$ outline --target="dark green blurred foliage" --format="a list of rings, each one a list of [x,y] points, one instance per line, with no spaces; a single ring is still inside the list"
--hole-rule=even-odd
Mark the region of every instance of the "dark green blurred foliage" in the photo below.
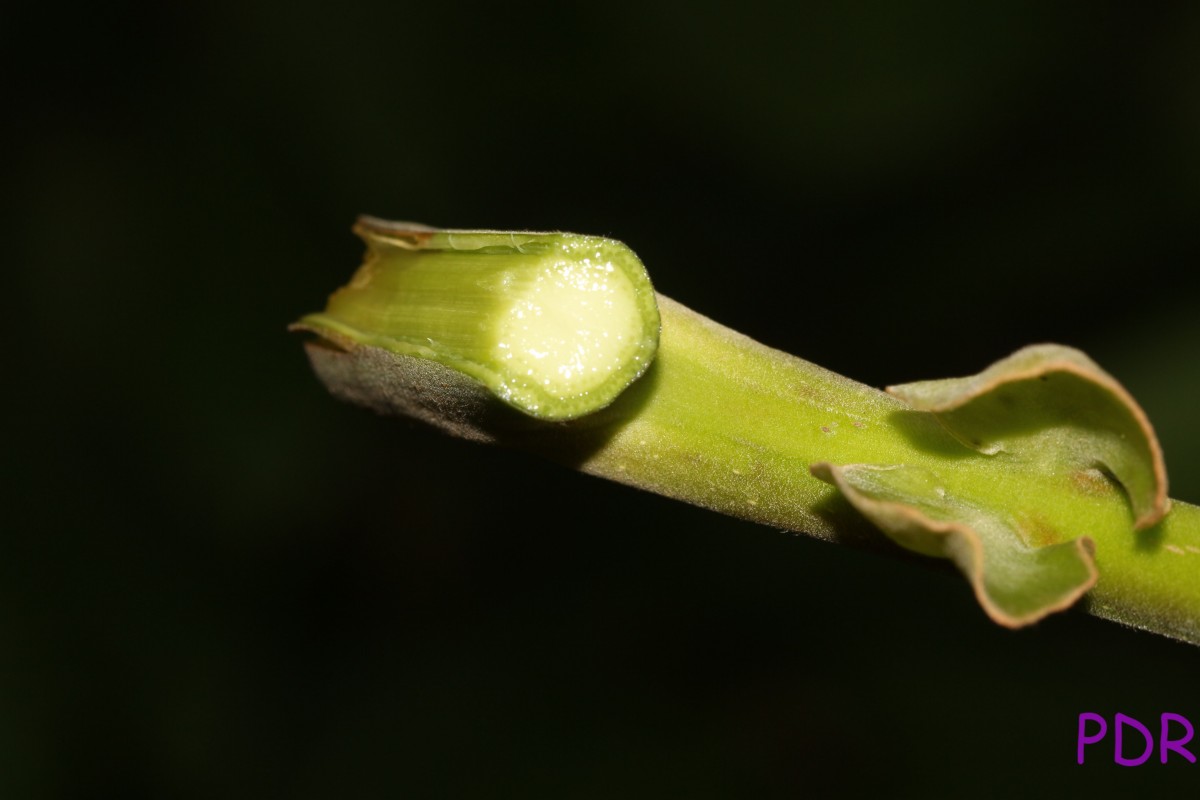
[[[1,228],[7,245],[6,519],[0,539],[0,780],[6,797],[788,797],[833,789],[942,794],[1158,793],[1195,785],[1200,766],[1116,768],[1098,746],[1084,768],[1073,763],[1078,713],[1200,716],[1200,651],[1072,613],[1017,633],[994,628],[956,577],[744,524],[339,405],[321,391],[285,326],[346,280],[361,254],[347,227],[359,212],[458,227],[565,229],[620,237],[640,252],[660,290],[749,335],[874,385],[969,373],[1026,343],[1053,340],[1084,348],[1142,399],[1164,442],[1175,497],[1200,502],[1200,329],[1195,314],[1200,244],[1200,12],[1194,4],[1048,3],[753,4],[721,9],[679,2],[579,4],[209,3],[196,6],[129,1],[74,8],[20,1],[0,11],[0,41],[10,90]]]

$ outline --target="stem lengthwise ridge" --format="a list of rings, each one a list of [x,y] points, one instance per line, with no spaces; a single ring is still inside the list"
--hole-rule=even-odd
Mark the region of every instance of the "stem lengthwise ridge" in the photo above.
[[[334,395],[382,412],[415,417],[459,436],[521,447],[594,474],[728,514],[836,541],[863,544],[862,517],[908,551],[950,560],[964,573],[986,614],[1002,625],[1020,628],[1087,596],[1089,612],[1200,645],[1200,508],[1168,501],[1161,449],[1142,410],[1121,386],[1080,352],[1051,344],[1026,348],[970,378],[909,384],[880,392],[749,339],[657,294],[635,255],[617,241],[564,234],[449,231],[363,219],[355,229],[368,243],[368,258],[349,286],[334,294],[325,313],[306,316],[294,328],[318,334],[307,348],[314,370]]]

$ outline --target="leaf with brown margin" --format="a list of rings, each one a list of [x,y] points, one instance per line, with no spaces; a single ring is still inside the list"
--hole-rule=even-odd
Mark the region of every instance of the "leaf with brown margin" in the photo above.
[[[990,509],[946,491],[936,472],[917,466],[880,466],[860,464],[837,466],[822,462],[811,466],[812,475],[836,486],[844,497],[859,511],[901,546],[921,554],[951,559],[967,577],[981,606],[996,623],[1015,628],[1036,622],[1046,615],[1069,607],[1095,584],[1098,576],[1094,561],[1093,541],[1086,537],[1043,547],[1030,547],[1022,541],[1031,537],[1014,517]]]
[[[886,390],[919,411],[930,411],[959,441],[986,454],[1005,452],[1043,465],[1047,470],[1103,468],[1121,484],[1131,501],[1137,530],[1147,528],[1160,521],[1169,509],[1165,466],[1161,449],[1144,411],[1120,384],[1082,352],[1062,345],[1043,344],[1026,347],[971,377],[919,382],[890,387]]]

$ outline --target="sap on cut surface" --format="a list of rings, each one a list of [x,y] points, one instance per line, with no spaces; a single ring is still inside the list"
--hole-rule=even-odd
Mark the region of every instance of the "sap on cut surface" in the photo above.
[[[597,262],[587,258],[577,262],[557,261],[546,266],[515,296],[506,311],[499,315],[494,359],[505,364],[512,378],[507,381],[509,390],[518,390],[535,385],[561,399],[583,396],[606,381],[635,355],[642,342],[627,333],[640,330],[640,311],[633,299],[637,293],[626,274],[608,262]]]

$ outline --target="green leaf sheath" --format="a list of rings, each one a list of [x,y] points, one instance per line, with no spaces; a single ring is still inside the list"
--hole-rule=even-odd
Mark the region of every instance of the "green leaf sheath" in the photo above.
[[[985,612],[998,623],[1017,628],[1077,602],[1098,615],[1200,645],[1200,508],[1176,501],[1168,513],[1161,451],[1145,416],[1120,385],[1076,350],[1044,345],[1021,351],[971,378],[910,384],[884,393],[753,341],[658,294],[653,326],[662,324],[652,365],[636,380],[644,365],[612,367],[618,383],[634,382],[589,413],[580,413],[569,381],[569,411],[537,417],[455,358],[399,347],[374,337],[371,318],[344,329],[325,322],[358,314],[353,307],[307,317],[300,326],[322,336],[307,348],[318,375],[335,396],[388,413],[415,417],[460,436],[527,449],[587,472],[762,524],[862,546],[894,547],[951,561],[963,572]],[[624,337],[647,326],[616,314],[614,326]],[[568,329],[580,319],[597,326],[599,317],[568,314]],[[497,306],[467,298],[486,316]],[[640,287],[627,295],[645,312]],[[645,358],[646,349],[632,348],[623,357]],[[387,319],[386,305],[371,312]],[[489,239],[469,243],[501,247]]]
[[[333,294],[324,313],[308,315],[296,326],[335,339],[342,339],[436,361],[477,379],[505,402],[538,419],[569,419],[603,408],[648,367],[654,353],[659,327],[653,290],[640,260],[623,244],[599,237],[554,233],[431,230],[423,226],[361,218],[355,229],[368,245],[368,256],[348,286]]]

